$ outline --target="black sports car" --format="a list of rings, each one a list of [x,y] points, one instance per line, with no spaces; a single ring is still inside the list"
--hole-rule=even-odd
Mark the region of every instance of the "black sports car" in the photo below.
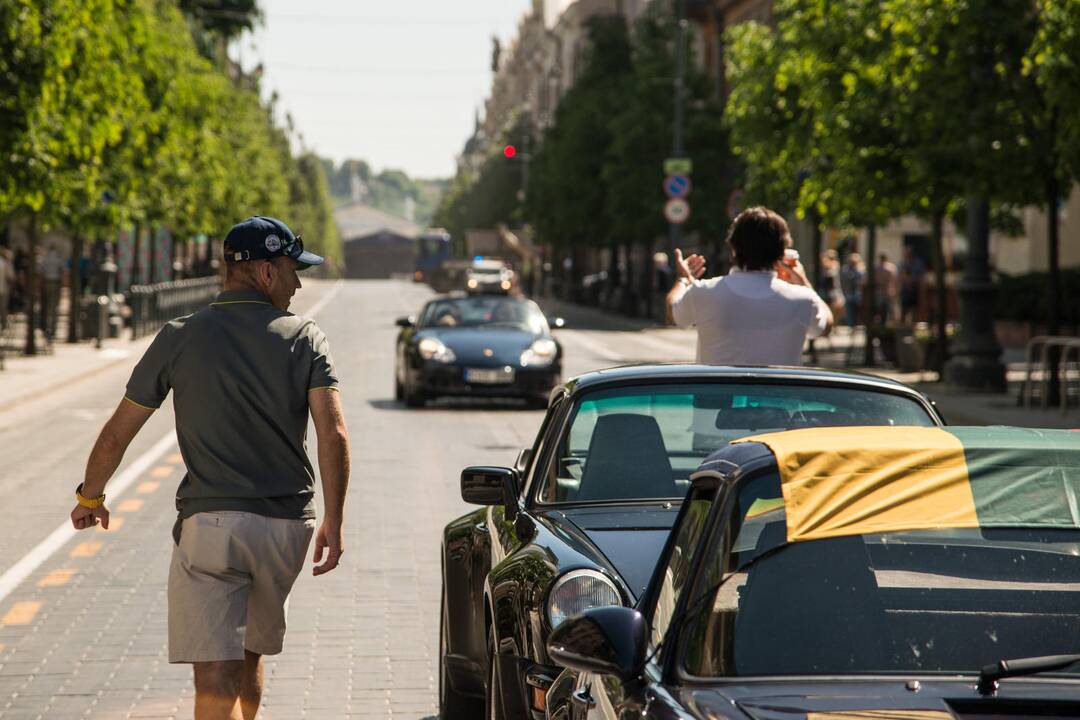
[[[495,295],[449,295],[434,298],[425,304],[418,318],[399,318],[397,324],[402,328],[397,339],[395,373],[395,396],[411,407],[418,407],[437,396],[518,397],[545,406],[551,390],[561,381],[562,347],[551,334],[548,321],[535,303],[522,297]]]
[[[592,372],[556,389],[533,447],[522,452],[514,468],[469,467],[461,475],[462,497],[468,502],[487,506],[451,522],[444,530],[440,692],[441,714],[445,719],[473,717],[479,703],[486,702],[488,718],[543,718],[548,690],[562,669],[545,648],[549,633],[571,615],[596,606],[632,606],[642,594],[689,485],[689,475],[709,451],[752,432],[793,427],[843,425],[888,425],[939,426],[943,421],[924,396],[898,383],[872,376],[795,368],[730,368],[689,365],[645,365]]]
[[[716,452],[696,471],[678,519],[638,606],[595,608],[564,622],[549,636],[548,655],[566,667],[547,696],[550,720],[679,719],[801,720],[805,718],[945,720],[1038,717],[1080,717],[1080,529],[1074,492],[1080,472],[1080,432],[1018,428],[872,428],[807,429],[759,435]]]

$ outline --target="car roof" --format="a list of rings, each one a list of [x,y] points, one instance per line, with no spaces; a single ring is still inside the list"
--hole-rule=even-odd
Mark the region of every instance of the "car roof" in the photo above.
[[[589,372],[568,380],[564,385],[568,391],[574,394],[606,385],[644,383],[653,381],[702,380],[717,378],[735,381],[740,380],[756,380],[803,381],[817,383],[833,383],[851,386],[874,387],[918,395],[917,391],[898,381],[880,376],[860,372],[820,368],[784,366],[716,366],[691,363],[644,363],[608,368]]]

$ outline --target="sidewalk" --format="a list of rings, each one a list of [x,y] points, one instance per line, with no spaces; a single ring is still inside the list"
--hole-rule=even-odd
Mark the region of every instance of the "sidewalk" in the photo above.
[[[1002,359],[1007,369],[1008,393],[978,393],[953,389],[938,381],[937,374],[931,371],[906,373],[886,365],[871,368],[846,365],[847,351],[852,342],[862,343],[862,333],[851,334],[848,328],[839,326],[831,337],[816,341],[818,353],[817,365],[821,367],[862,372],[883,376],[911,385],[934,400],[948,423],[956,425],[999,425],[1067,429],[1080,428],[1080,408],[1071,407],[1064,416],[1057,406],[1043,410],[1038,407],[1026,408],[1018,404],[1020,383],[1024,380],[1023,348],[1005,349]],[[566,318],[568,329],[604,329],[628,331],[660,330],[663,326],[647,319],[624,317],[595,308],[581,306],[555,299],[537,300],[548,315]]]
[[[4,369],[0,371],[0,413],[7,410],[98,374],[112,367],[139,357],[152,340],[153,335],[134,341],[128,340],[129,333],[125,330],[120,339],[105,340],[101,349],[97,349],[93,341],[84,341],[77,344],[58,342],[53,345],[53,353],[28,356],[17,354],[7,354],[4,359]]]

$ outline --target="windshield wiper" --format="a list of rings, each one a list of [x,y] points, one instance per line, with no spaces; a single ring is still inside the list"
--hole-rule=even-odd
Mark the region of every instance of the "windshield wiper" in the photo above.
[[[980,672],[977,690],[981,695],[990,695],[997,691],[998,685],[998,680],[1010,677],[1030,675],[1049,671],[1062,669],[1074,664],[1080,662],[1080,654],[1068,654],[1005,660],[1000,660],[995,663],[984,666]]]

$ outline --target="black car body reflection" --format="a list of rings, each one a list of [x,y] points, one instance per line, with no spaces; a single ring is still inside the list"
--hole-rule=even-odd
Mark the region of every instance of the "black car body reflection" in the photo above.
[[[943,422],[926,398],[904,385],[872,376],[797,368],[730,368],[689,365],[645,365],[592,372],[556,388],[532,449],[523,450],[514,468],[474,467],[461,473],[463,499],[486,506],[453,521],[444,530],[442,553],[443,585],[440,642],[440,700],[443,718],[477,717],[486,701],[488,717],[543,718],[547,694],[562,669],[548,654],[546,643],[552,629],[583,607],[630,607],[640,600],[689,486],[689,475],[711,450],[756,431],[811,425],[882,424],[937,426]]]
[[[395,396],[411,407],[420,407],[428,400],[443,396],[488,397],[518,397],[544,406],[551,391],[562,379],[562,346],[551,334],[548,321],[534,302],[517,296],[453,294],[434,298],[425,304],[418,317],[401,318],[396,322],[401,328],[396,343]]]
[[[548,656],[566,667],[546,696],[550,720],[613,720],[617,718],[787,720],[807,718],[915,718],[1080,717],[1080,526],[1071,489],[1080,479],[1080,433],[1010,428],[878,428],[839,428],[829,437],[814,429],[760,435],[717,451],[697,469],[666,546],[636,607],[591,609],[563,623],[549,635]]]

